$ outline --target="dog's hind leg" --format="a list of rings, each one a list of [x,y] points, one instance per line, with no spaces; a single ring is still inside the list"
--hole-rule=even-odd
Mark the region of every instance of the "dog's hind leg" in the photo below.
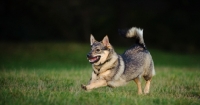
[[[144,94],[148,94],[150,91],[150,83],[152,79],[152,76],[156,74],[155,73],[154,69],[153,69],[151,74],[143,76],[146,82],[144,90]]]
[[[146,81],[146,84],[144,90],[144,94],[148,94],[150,89],[150,80]]]
[[[144,90],[144,94],[148,94],[150,89],[150,85],[151,79],[152,78],[148,79],[144,77],[144,78],[146,81],[145,87]]]
[[[137,85],[138,90],[138,94],[142,94],[142,91],[140,79],[139,77],[135,78],[134,80]]]
[[[148,94],[150,91],[150,83],[152,79],[152,78],[155,74],[155,71],[153,61],[152,60],[149,68],[150,69],[145,70],[147,71],[145,75],[143,75],[144,78],[146,82],[144,90],[144,94]]]

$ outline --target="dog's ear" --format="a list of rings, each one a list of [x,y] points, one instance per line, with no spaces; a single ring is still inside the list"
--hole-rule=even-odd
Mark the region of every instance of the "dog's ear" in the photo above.
[[[103,44],[103,45],[110,49],[112,48],[110,42],[109,44],[109,39],[107,35],[103,38],[102,42]]]
[[[90,39],[90,43],[92,46],[95,41],[96,41],[93,35],[91,34]]]

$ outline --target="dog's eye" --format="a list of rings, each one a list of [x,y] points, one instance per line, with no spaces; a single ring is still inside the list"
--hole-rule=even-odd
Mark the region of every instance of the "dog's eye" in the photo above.
[[[99,50],[101,49],[96,49],[97,52],[101,51]]]

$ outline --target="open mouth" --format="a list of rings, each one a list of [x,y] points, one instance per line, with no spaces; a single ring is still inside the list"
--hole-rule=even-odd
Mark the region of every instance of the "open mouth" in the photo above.
[[[94,63],[99,61],[100,60],[100,56],[91,57],[93,56],[86,58],[88,59],[90,63]]]

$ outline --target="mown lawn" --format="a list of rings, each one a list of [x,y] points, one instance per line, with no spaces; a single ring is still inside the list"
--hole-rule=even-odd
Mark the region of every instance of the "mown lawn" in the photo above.
[[[122,105],[131,105],[129,104],[139,105],[200,105],[200,55],[195,55],[172,53],[157,50],[153,49],[149,49],[154,59],[156,71],[156,76],[152,79],[151,92],[147,95],[137,95],[137,89],[135,83],[131,82],[125,86],[117,88],[111,88],[107,87],[99,88],[89,92],[84,91],[80,87],[81,84],[86,84],[90,77],[92,69],[86,58],[86,55],[89,50],[89,45],[80,43],[42,42],[42,43],[36,42],[38,43],[1,43],[0,46],[0,105],[45,105],[52,105],[59,104],[72,105]],[[116,51],[121,53],[127,48],[116,48]],[[142,85],[144,86],[144,80]]]

